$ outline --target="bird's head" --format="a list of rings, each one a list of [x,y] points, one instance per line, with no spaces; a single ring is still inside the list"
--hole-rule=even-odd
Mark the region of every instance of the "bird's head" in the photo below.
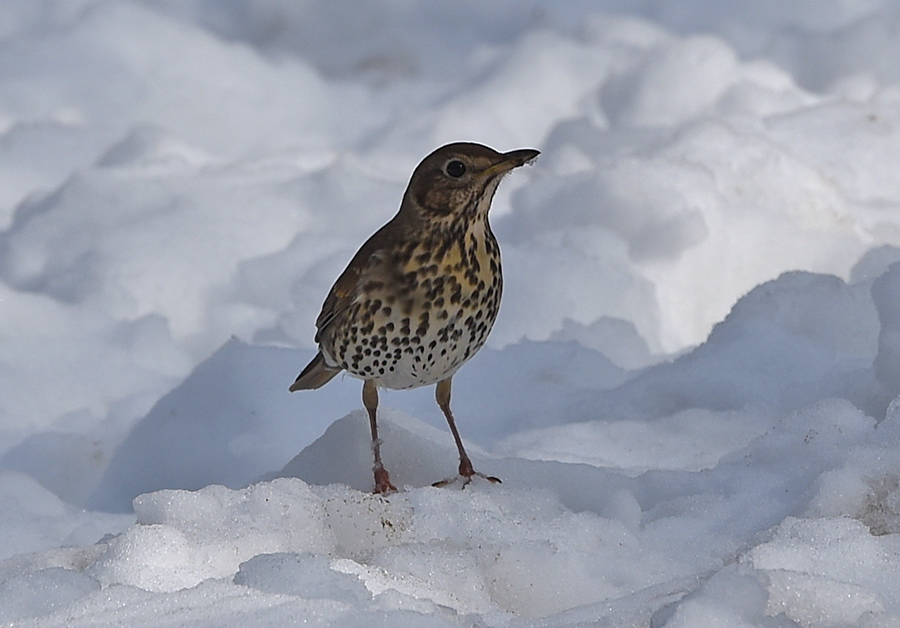
[[[531,149],[522,149],[501,153],[481,144],[471,143],[452,143],[437,149],[425,158],[414,171],[404,196],[401,211],[411,213],[422,219],[444,221],[463,217],[470,218],[487,214],[494,194],[500,181],[506,173],[533,160],[539,155],[539,151]]]

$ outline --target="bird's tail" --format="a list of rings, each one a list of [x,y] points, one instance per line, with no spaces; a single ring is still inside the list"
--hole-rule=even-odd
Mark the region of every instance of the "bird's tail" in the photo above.
[[[343,369],[330,367],[326,364],[322,353],[320,351],[315,357],[303,370],[289,389],[292,393],[299,390],[316,389],[324,385]]]

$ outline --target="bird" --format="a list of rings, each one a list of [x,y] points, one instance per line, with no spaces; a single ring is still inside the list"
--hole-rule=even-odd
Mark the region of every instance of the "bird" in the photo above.
[[[320,388],[342,371],[363,380],[362,399],[369,418],[373,455],[374,493],[387,494],[397,491],[381,458],[377,419],[378,388],[408,389],[435,384],[435,400],[445,417],[459,453],[458,473],[465,487],[475,475],[499,483],[499,479],[476,472],[464,448],[450,407],[451,381],[456,371],[483,346],[499,312],[502,289],[501,251],[487,219],[498,184],[507,173],[536,159],[540,151],[528,148],[502,153],[478,143],[458,142],[441,146],[425,157],[413,171],[397,213],[362,245],[329,291],[316,322],[318,352],[289,388],[290,392]],[[442,485],[455,481],[456,477],[435,484]]]

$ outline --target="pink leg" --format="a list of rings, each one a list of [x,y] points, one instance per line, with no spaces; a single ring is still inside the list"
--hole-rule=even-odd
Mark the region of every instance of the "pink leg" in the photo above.
[[[373,468],[375,485],[373,490],[377,494],[385,494],[397,492],[396,488],[391,482],[388,473],[382,463],[380,452],[381,441],[378,437],[376,416],[378,401],[377,385],[371,380],[365,380],[363,388],[363,402],[369,416],[374,458],[374,464]]]
[[[445,416],[457,446],[459,454],[459,475],[464,478],[466,484],[476,475],[495,483],[500,483],[499,478],[482,474],[475,471],[471,462],[465,450],[460,436],[456,427],[454,418],[450,409],[451,383],[452,377],[438,382],[436,389],[436,400],[438,404]],[[442,481],[435,485],[444,485],[449,483],[449,481]]]

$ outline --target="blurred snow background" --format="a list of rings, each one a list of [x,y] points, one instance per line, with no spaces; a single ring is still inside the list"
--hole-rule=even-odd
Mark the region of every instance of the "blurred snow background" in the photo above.
[[[900,3],[888,0],[730,3],[706,0],[410,3],[398,0],[311,2],[279,0],[5,0],[0,15],[0,621],[15,626],[308,625],[373,626],[896,626],[900,621],[900,158]],[[314,321],[327,289],[363,240],[395,212],[412,168],[434,147],[457,139],[543,151],[537,164],[508,177],[494,201],[493,222],[503,253],[507,292],[488,346],[455,377],[454,409],[480,469],[504,478],[503,485],[437,490],[428,486],[455,469],[455,450],[429,389],[383,395],[385,462],[405,491],[386,499],[369,495],[370,462],[359,382],[347,377],[315,392],[290,395],[286,388],[313,353]]]

